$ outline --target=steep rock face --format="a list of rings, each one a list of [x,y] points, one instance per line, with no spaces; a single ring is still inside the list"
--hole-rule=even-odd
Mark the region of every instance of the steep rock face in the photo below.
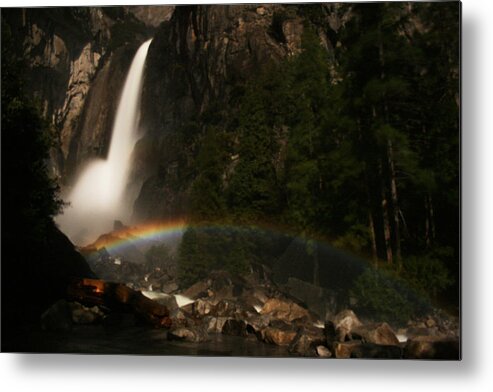
[[[98,8],[55,8],[51,9],[12,9],[3,14],[13,27],[23,53],[21,54],[26,60],[28,68],[26,78],[30,88],[30,93],[41,105],[44,115],[53,125],[58,142],[52,153],[53,173],[61,176],[64,162],[68,155],[71,138],[90,86],[91,81],[98,69],[110,38],[110,27],[114,22]]]
[[[153,7],[152,15],[146,14],[138,7],[66,7],[58,8],[6,9],[2,13],[2,18],[7,21],[18,41],[19,53],[27,62],[26,82],[30,87],[30,96],[38,101],[45,116],[53,126],[56,143],[51,152],[51,172],[63,182],[68,181],[79,165],[91,156],[104,155],[108,147],[112,121],[123,81],[132,56],[128,51],[136,49],[136,45],[144,41],[161,21],[169,19],[174,7]],[[102,113],[96,114],[95,110],[98,106]]]
[[[110,144],[112,127],[124,81],[132,59],[138,45],[132,44],[117,49],[108,55],[104,63],[90,82],[90,87],[86,92],[83,104],[77,112],[73,127],[65,127],[62,131],[70,132],[70,136],[67,136],[67,154],[65,158],[65,165],[66,173],[77,173],[89,159],[95,156],[106,156]],[[76,174],[72,178],[77,178]]]
[[[302,26],[302,20],[297,18],[284,22],[283,27],[288,32],[289,42],[279,42],[271,31],[272,20],[276,10],[282,10],[283,6],[273,5],[265,6],[239,5],[231,6],[178,7],[171,21],[158,31],[149,51],[143,102],[143,123],[149,133],[158,134],[172,132],[191,118],[205,111],[209,103],[215,100],[227,100],[231,94],[230,87],[237,79],[245,80],[271,61],[278,61],[289,53],[296,52],[299,48]]]
[[[190,134],[203,131],[199,117],[208,111],[212,112],[230,101],[237,93],[235,87],[243,84],[270,63],[276,62],[300,51],[303,18],[282,5],[255,5],[177,7],[171,20],[160,27],[149,50],[142,100],[142,124],[146,134],[136,149],[135,178],[146,179],[134,207],[135,215],[141,219],[156,218],[171,218],[186,215],[189,188],[194,174],[187,168],[196,150]]]
[[[316,5],[311,8],[275,4],[265,5],[246,4],[230,6],[177,6],[82,7],[22,9],[4,10],[1,17],[11,25],[18,42],[20,53],[28,62],[26,82],[31,88],[31,95],[40,102],[45,116],[52,124],[56,142],[52,150],[51,171],[64,184],[70,185],[80,169],[89,158],[106,155],[111,137],[112,124],[124,79],[133,55],[139,44],[149,37],[155,37],[148,53],[142,101],[142,132],[146,135],[137,144],[134,156],[133,186],[140,194],[135,204],[136,216],[143,218],[168,218],[186,215],[189,189],[194,177],[193,160],[197,152],[196,135],[204,132],[200,117],[221,109],[238,95],[242,85],[271,63],[280,61],[299,52],[305,22],[316,28],[322,43],[329,53],[337,40],[337,31],[347,16],[347,8],[337,4]]]
[[[141,21],[148,26],[157,27],[164,21],[169,20],[174,12],[175,6],[162,6],[160,5],[156,6],[149,5],[145,6],[128,6],[124,7],[127,11],[132,13],[137,19]]]

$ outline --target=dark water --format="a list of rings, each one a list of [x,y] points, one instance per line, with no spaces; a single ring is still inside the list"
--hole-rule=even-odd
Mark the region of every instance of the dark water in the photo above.
[[[22,349],[14,351],[61,353],[116,354],[161,355],[228,356],[275,357],[290,356],[286,347],[282,347],[266,344],[258,341],[254,335],[245,338],[218,334],[210,334],[210,341],[202,343],[196,343],[173,341],[167,340],[166,330],[143,327],[132,327],[116,330],[108,330],[101,326],[76,326],[69,332],[57,332],[31,331],[29,342],[25,341]]]

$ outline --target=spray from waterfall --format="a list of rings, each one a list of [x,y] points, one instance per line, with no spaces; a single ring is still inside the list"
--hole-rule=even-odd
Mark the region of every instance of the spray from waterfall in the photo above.
[[[101,234],[111,231],[115,219],[126,221],[130,218],[132,206],[125,194],[131,168],[131,157],[137,138],[137,132],[140,109],[140,100],[144,67],[147,54],[151,39],[142,44],[136,53],[126,79],[116,114],[109,151],[107,159],[98,159],[89,163],[77,180],[73,189],[66,199],[70,204],[56,220],[62,230],[74,242],[81,245],[93,241]]]

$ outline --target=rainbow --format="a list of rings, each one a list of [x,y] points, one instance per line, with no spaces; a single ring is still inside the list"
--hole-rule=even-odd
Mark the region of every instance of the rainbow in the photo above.
[[[222,222],[223,223],[202,223],[204,224],[190,223],[183,219],[175,219],[177,220],[166,221],[150,222],[132,227],[128,227],[105,234],[101,235],[98,239],[91,244],[79,247],[79,249],[90,252],[99,250],[104,248],[110,253],[117,254],[129,247],[145,248],[160,243],[168,241],[177,240],[183,235],[188,228],[194,228],[200,230],[205,230],[210,229],[239,231],[240,230],[252,230],[261,233],[271,233],[286,235],[295,238],[299,237],[299,233],[295,233],[287,228],[270,224],[260,223],[253,225],[241,225]],[[326,240],[320,238],[310,237],[310,239],[329,244]]]
[[[129,227],[118,230],[102,235],[94,242],[81,248],[87,251],[94,250],[99,250],[104,248],[111,253],[115,253],[128,247],[133,245],[138,247],[143,245],[147,245],[181,237],[188,227],[187,223],[183,220],[175,220],[173,221],[148,223],[133,227]]]

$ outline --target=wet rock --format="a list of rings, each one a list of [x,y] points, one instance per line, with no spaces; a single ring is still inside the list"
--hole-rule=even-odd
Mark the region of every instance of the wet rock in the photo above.
[[[402,351],[401,347],[393,345],[382,345],[370,343],[363,343],[363,344],[355,346],[351,349],[351,353],[350,357],[353,358],[383,359],[398,359],[402,358]]]
[[[42,314],[41,319],[41,326],[43,330],[54,331],[68,331],[72,329],[73,322],[72,321],[72,312],[70,304],[65,300],[60,300],[55,303]]]
[[[208,297],[208,292],[209,284],[205,281],[199,281],[182,292],[181,295],[188,298],[192,299],[196,299],[206,297]]]
[[[173,282],[167,282],[169,283],[164,283],[161,288],[161,291],[167,294],[170,294],[175,292],[178,290],[178,286],[177,283]]]
[[[300,328],[300,329],[293,340],[290,344],[288,351],[291,353],[295,353],[302,356],[316,356],[316,347],[325,343],[325,339],[324,335],[323,330],[316,328],[309,329],[305,328]]]
[[[210,299],[206,299],[200,298],[192,304],[192,312],[194,316],[199,317],[203,317],[209,315],[216,315],[215,311],[216,307],[214,303]]]
[[[336,358],[342,359],[346,359],[351,357],[351,354],[353,350],[354,349],[362,344],[361,341],[355,340],[354,341],[344,342],[334,342],[333,345],[333,350],[332,350]]]
[[[230,300],[222,300],[217,303],[215,310],[217,316],[226,317],[233,317],[238,310],[239,312],[239,308],[235,302]]]
[[[169,313],[173,313],[174,312],[178,309],[178,305],[176,299],[173,295],[169,295],[161,292],[149,291],[143,291],[142,294],[147,297],[151,299],[161,305],[165,306],[169,311]]]
[[[295,320],[302,319],[310,319],[310,314],[307,309],[303,308],[299,305],[291,301],[274,298],[270,298],[264,305],[260,311],[260,314],[265,315],[290,323]]]
[[[336,332],[334,323],[329,320],[324,323],[324,333],[326,341],[326,342],[329,347],[332,346],[332,343],[337,340],[337,334]]]
[[[365,343],[372,343],[380,345],[399,345],[399,341],[391,327],[385,322],[377,325],[369,325],[361,326],[353,328],[352,333],[352,338],[358,338],[362,339]]]
[[[455,338],[445,338],[437,336],[423,336],[417,337],[408,340],[404,349],[404,358],[409,359],[435,359],[460,360],[460,347],[459,340]]]
[[[93,324],[98,322],[102,320],[105,315],[96,305],[90,308],[82,305],[76,302],[70,304],[72,321],[75,324]]]
[[[347,309],[342,311],[335,316],[333,321],[335,330],[337,334],[337,339],[342,342],[346,340],[347,338],[352,339],[351,333],[355,328],[363,326],[358,318],[352,310]]]
[[[205,319],[206,326],[207,328],[207,332],[212,333],[221,333],[225,324],[231,318],[225,317],[212,317],[212,316]]]
[[[223,334],[237,336],[241,336],[245,337],[248,336],[247,327],[246,323],[242,320],[228,319],[224,324],[222,331]]]
[[[319,357],[329,358],[332,357],[332,354],[330,350],[326,347],[322,345],[320,345],[316,347],[316,352]]]
[[[96,279],[78,279],[73,281],[67,290],[69,297],[79,302],[89,305],[103,305],[109,309],[120,312],[130,312],[135,314],[137,318],[147,323],[157,327],[169,327],[170,323],[169,315],[169,311],[167,307],[152,300],[143,295],[140,291],[136,291],[123,284],[107,282]]]
[[[191,342],[197,343],[202,342],[209,341],[208,333],[201,328],[185,327],[179,327],[172,329],[168,332],[168,340],[175,340]]]
[[[258,335],[260,331],[269,326],[270,320],[271,319],[267,316],[257,315],[250,314],[245,320],[247,325],[247,331],[250,333],[254,333]]]
[[[280,346],[289,346],[293,340],[296,336],[296,331],[272,327],[268,327],[260,332],[260,336],[261,340],[267,343],[274,344]]]

